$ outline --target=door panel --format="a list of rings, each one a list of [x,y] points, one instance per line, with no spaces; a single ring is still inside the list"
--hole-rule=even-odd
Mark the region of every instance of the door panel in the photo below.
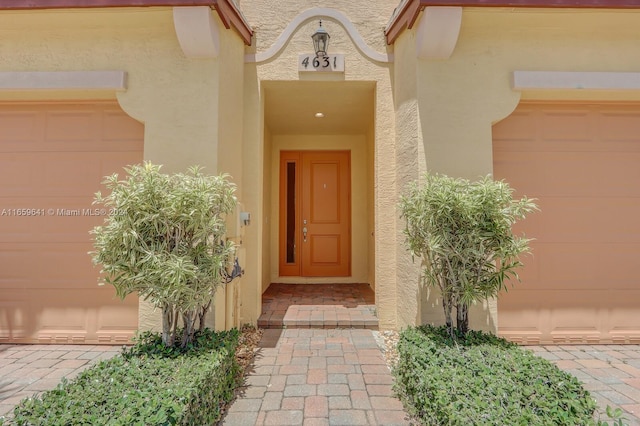
[[[328,277],[350,275],[350,151],[287,151],[281,153],[280,254],[280,275],[287,276]],[[290,248],[293,241],[296,248]],[[296,169],[294,174],[292,168]]]
[[[312,162],[308,161],[311,164],[303,164],[305,173],[302,178],[311,180],[308,182],[303,182],[311,187],[310,193],[313,197],[302,198],[309,202],[310,206],[303,206],[309,213],[311,221],[316,224],[340,224],[340,190],[339,186],[340,172],[339,164],[335,163]]]

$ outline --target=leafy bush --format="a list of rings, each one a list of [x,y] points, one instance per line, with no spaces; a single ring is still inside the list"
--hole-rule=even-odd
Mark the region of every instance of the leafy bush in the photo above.
[[[113,285],[118,296],[122,298],[135,292],[162,310],[163,341],[168,347],[175,344],[180,319],[184,328],[179,344],[184,347],[193,339],[196,329],[202,330],[216,289],[228,282],[227,270],[233,259],[234,247],[226,238],[225,216],[233,210],[236,204],[234,194],[235,186],[228,181],[227,176],[207,176],[197,167],[190,168],[189,172],[170,175],[160,173],[160,166],[147,163],[126,168],[127,176],[121,181],[116,173],[106,178],[104,183],[109,191],[108,195],[96,194],[95,203],[104,205],[112,214],[105,219],[105,224],[90,231],[94,236],[93,262],[102,266],[104,282]]]
[[[425,284],[441,289],[446,325],[452,333],[452,307],[456,308],[456,327],[464,334],[468,328],[468,308],[472,303],[497,296],[504,288],[505,279],[518,276],[514,270],[522,264],[517,256],[528,251],[528,239],[512,234],[512,225],[537,208],[527,197],[517,200],[512,199],[513,191],[504,181],[495,181],[488,176],[476,182],[439,175],[426,174],[423,182],[413,183],[399,205],[406,222],[405,234],[410,253],[422,260]]]
[[[425,425],[583,425],[594,424],[593,416],[596,406],[595,401],[575,377],[558,369],[555,365],[514,344],[495,336],[476,331],[469,331],[465,336],[459,333],[452,337],[446,327],[423,326],[402,331],[398,345],[399,361],[393,372],[396,378],[395,389],[410,413]]]
[[[135,347],[123,351],[123,355],[101,362],[86,370],[71,382],[64,381],[56,389],[45,392],[39,397],[24,399],[14,411],[14,417],[5,424],[49,426],[66,425],[212,425],[220,419],[222,407],[233,398],[233,394],[240,378],[239,369],[234,355],[238,342],[238,330],[218,333],[206,329],[198,333],[189,350],[165,347],[159,334],[144,333]]]

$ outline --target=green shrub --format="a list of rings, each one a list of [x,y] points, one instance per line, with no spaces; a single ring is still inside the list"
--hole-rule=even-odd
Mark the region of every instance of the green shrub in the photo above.
[[[399,360],[394,372],[396,379],[395,389],[410,413],[425,425],[581,425],[594,424],[593,416],[596,406],[595,401],[575,377],[558,369],[555,365],[514,344],[495,336],[476,331],[470,331],[463,337],[460,333],[451,338],[446,327],[425,326],[403,330],[398,344]]]
[[[126,168],[127,176],[121,181],[117,173],[107,177],[103,182],[109,192],[106,196],[96,192],[94,204],[99,204],[114,213],[106,217],[104,224],[93,229],[94,249],[91,253],[94,264],[101,266],[103,284],[112,284],[118,296],[123,298],[132,293],[136,293],[162,311],[163,343],[168,346],[179,345],[185,347],[194,337],[196,330],[202,330],[216,290],[231,280],[228,271],[232,264],[235,251],[234,246],[226,237],[226,217],[236,207],[235,188],[226,175],[206,176],[199,167],[191,167],[187,173],[165,174],[160,172],[160,166],[147,163]],[[176,334],[181,322],[183,327],[181,338]]]
[[[89,368],[72,381],[64,381],[56,389],[43,393],[40,397],[24,399],[14,411],[14,417],[8,424],[29,425],[212,425],[220,419],[222,407],[233,398],[234,391],[240,378],[239,369],[234,355],[238,342],[239,331],[216,333],[206,329],[196,334],[196,338],[189,350],[178,348],[167,348],[158,334],[144,333],[135,347],[124,350],[123,354]]]
[[[496,297],[505,287],[506,280],[518,277],[516,271],[522,264],[518,256],[529,251],[528,239],[513,234],[512,225],[536,209],[534,202],[526,198],[513,199],[513,190],[506,182],[493,180],[490,175],[476,182],[442,175],[425,174],[421,181],[413,183],[402,198],[400,204],[402,215],[406,220],[405,234],[408,248],[412,255],[422,261],[424,284],[440,289],[446,324],[452,333],[453,325],[452,310],[456,308],[456,328],[464,334],[469,328],[468,310],[471,304]]]

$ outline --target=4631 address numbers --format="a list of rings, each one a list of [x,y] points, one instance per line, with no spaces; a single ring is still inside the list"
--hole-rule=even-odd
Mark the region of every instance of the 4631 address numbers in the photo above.
[[[299,55],[298,68],[300,72],[310,71],[317,72],[344,72],[345,59],[343,54],[338,54],[322,56],[317,56],[312,53],[310,54],[303,54]]]

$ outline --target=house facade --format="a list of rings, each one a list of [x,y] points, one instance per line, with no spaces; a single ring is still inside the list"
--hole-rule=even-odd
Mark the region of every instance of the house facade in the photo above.
[[[489,174],[508,181],[519,194],[537,198],[541,209],[516,228],[535,239],[518,284],[498,299],[472,307],[470,327],[492,331],[520,343],[635,343],[640,341],[640,279],[634,268],[640,254],[640,1],[632,0],[392,1],[139,0],[4,0],[0,10],[0,342],[122,343],[136,330],[157,327],[160,316],[146,302],[132,297],[120,302],[111,288],[97,286],[98,269],[91,266],[89,230],[111,213],[90,204],[104,177],[130,164],[151,161],[171,173],[198,164],[210,173],[228,173],[237,186],[238,212],[229,221],[229,234],[238,245],[239,262],[246,273],[217,294],[211,323],[220,330],[258,321],[262,294],[271,283],[368,283],[374,289],[380,329],[397,329],[416,324],[444,322],[438,293],[420,286],[419,264],[406,251],[397,203],[405,188],[427,171],[472,179]],[[326,56],[317,55],[311,37],[321,27],[330,35]]]

